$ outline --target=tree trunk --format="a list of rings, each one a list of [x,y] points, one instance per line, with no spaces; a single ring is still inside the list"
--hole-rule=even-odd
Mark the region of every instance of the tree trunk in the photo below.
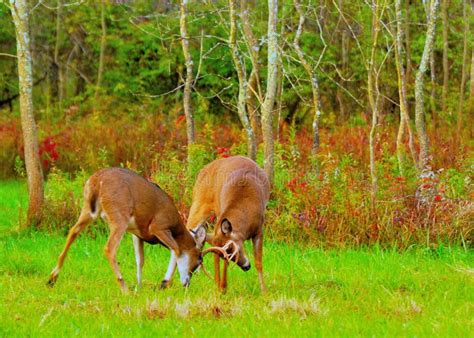
[[[105,14],[106,0],[102,0],[101,3],[101,38],[100,47],[99,64],[98,69],[96,86],[95,93],[95,101],[97,101],[101,87],[102,83],[103,74],[104,66],[104,62],[106,43],[107,34],[106,27]]]
[[[410,123],[410,119],[408,111],[407,98],[407,89],[405,68],[402,61],[403,47],[403,30],[402,19],[401,0],[395,0],[396,16],[396,33],[395,42],[396,46],[395,51],[395,60],[397,72],[400,107],[400,123],[397,138],[397,155],[400,174],[404,177],[403,142],[405,135],[405,127],[408,132],[409,140],[409,145],[410,151],[415,167],[417,166],[416,151],[414,145],[413,135]]]
[[[42,209],[44,200],[43,179],[42,170],[39,155],[39,151],[36,125],[33,110],[33,102],[32,91],[33,87],[32,68],[32,60],[30,51],[29,24],[29,13],[26,0],[10,0],[10,6],[16,30],[17,47],[18,67],[20,94],[20,107],[24,144],[25,160],[28,183],[29,201],[27,219],[27,224],[32,225],[39,223],[41,221]]]
[[[447,99],[449,88],[449,75],[448,52],[448,47],[449,49],[448,40],[449,25],[448,16],[448,10],[449,0],[443,0],[442,5],[443,34],[443,78],[442,101],[442,111],[445,112],[447,111]]]
[[[436,106],[436,76],[435,63],[434,52],[432,52],[430,56],[430,71],[431,85],[430,100],[431,116],[433,121],[433,125],[436,130],[438,115],[437,117]]]
[[[471,54],[470,77],[470,92],[468,108],[467,112],[469,116],[473,116],[474,114],[474,47],[473,45]],[[470,129],[472,133],[472,128],[470,128]]]
[[[416,73],[415,86],[415,122],[420,146],[419,165],[420,170],[424,171],[429,169],[429,142],[426,130],[424,95],[424,75],[427,71],[427,67],[433,48],[435,33],[435,27],[437,15],[437,11],[439,6],[439,0],[432,0],[430,8],[430,13],[424,48],[419,68]]]
[[[371,188],[371,203],[372,211],[375,211],[375,204],[377,191],[378,187],[376,170],[375,149],[375,145],[376,127],[378,118],[379,98],[377,87],[377,80],[376,75],[375,60],[378,38],[380,27],[380,6],[377,0],[373,3],[372,28],[372,41],[371,54],[369,62],[368,75],[368,96],[370,107],[372,111],[372,119],[371,128],[369,136],[370,169],[372,185]]]
[[[268,0],[269,13],[268,22],[268,63],[267,67],[268,71],[267,78],[267,85],[265,99],[262,108],[262,130],[264,145],[264,168],[271,183],[273,183],[274,150],[273,133],[273,111],[277,86],[278,68],[278,36],[277,32],[278,10],[278,0]]]
[[[436,104],[435,94],[436,96],[436,88],[435,57],[434,52],[432,51],[429,58],[430,66],[431,91],[430,92],[430,103],[431,115],[433,122],[433,126],[436,130],[437,123]],[[430,14],[429,10],[430,8],[430,1],[426,1],[423,3],[427,12],[427,22],[429,22]],[[436,36],[436,26],[435,29],[434,35]]]
[[[463,15],[464,29],[463,46],[463,50],[462,69],[460,86],[459,95],[458,112],[457,117],[457,130],[456,132],[457,144],[460,145],[462,140],[461,134],[462,130],[463,115],[464,105],[464,95],[466,80],[467,66],[469,61],[468,58],[468,47],[469,25],[469,9],[470,7],[466,0],[463,0]]]
[[[276,127],[276,132],[275,130],[276,137],[273,138],[280,142],[280,132],[281,134],[280,125],[281,119],[283,106],[284,80],[284,72],[282,58],[279,56],[277,66],[277,85],[275,103],[275,111],[277,116]],[[279,5],[280,18],[279,23],[280,27],[280,31],[279,35],[283,40],[285,36],[285,7],[281,1]],[[284,45],[281,47],[284,48]]]
[[[251,159],[256,160],[256,146],[254,133],[249,121],[246,109],[246,105],[247,83],[245,66],[239,52],[237,41],[237,32],[236,7],[235,0],[229,0],[230,16],[230,26],[231,24],[229,41],[233,62],[237,72],[239,84],[239,89],[237,106],[238,110],[238,115],[247,135],[247,139],[248,155]]]
[[[299,21],[293,44],[294,47],[299,59],[305,70],[311,82],[313,104],[314,114],[312,128],[313,126],[313,137],[312,154],[315,155],[318,153],[320,144],[319,129],[319,120],[321,113],[321,106],[319,88],[317,76],[313,69],[306,59],[304,54],[299,45],[299,41],[304,28],[305,19],[305,15],[303,10],[300,5],[299,0],[294,0],[294,5],[299,15]]]
[[[258,41],[253,33],[249,18],[248,0],[241,0],[241,16],[243,32],[249,52],[251,60],[252,68],[247,87],[246,98],[248,114],[249,116],[256,140],[256,144],[259,144],[261,139],[261,117],[259,113],[258,105],[262,104],[263,100],[262,90],[261,90],[259,73],[260,69],[258,60],[260,47]]]
[[[340,20],[340,24],[344,27],[341,28],[341,54],[342,66],[340,71],[343,76],[338,76],[340,82],[340,86],[337,86],[336,93],[336,99],[339,105],[339,115],[342,121],[346,115],[347,111],[344,99],[344,95],[340,87],[345,85],[343,83],[347,75],[348,71],[348,61],[349,63],[348,54],[348,42],[349,42],[347,30],[344,20]],[[338,6],[341,13],[343,13],[343,8],[344,4],[343,0],[338,0]]]
[[[411,54],[410,21],[410,17],[409,13],[410,3],[411,0],[405,0],[405,8],[406,14],[405,27],[404,32],[405,30],[405,39],[406,61],[406,72],[407,84],[411,83],[412,79],[412,63]]]
[[[186,77],[185,82],[183,102],[184,110],[186,118],[187,140],[188,145],[194,144],[195,140],[195,131],[193,115],[191,93],[192,89],[193,75],[193,63],[189,49],[189,37],[187,29],[187,6],[188,0],[182,0],[180,7],[180,28],[182,47],[185,60],[186,72]],[[190,154],[188,150],[188,163],[190,159]]]
[[[57,95],[58,103],[58,108],[61,112],[63,108],[64,90],[64,76],[63,72],[64,70],[59,59],[59,49],[61,42],[61,9],[62,7],[61,0],[58,0],[57,3],[58,8],[56,10],[56,40],[54,46],[54,60],[53,64],[57,73],[55,81],[52,85],[56,87],[55,91]]]

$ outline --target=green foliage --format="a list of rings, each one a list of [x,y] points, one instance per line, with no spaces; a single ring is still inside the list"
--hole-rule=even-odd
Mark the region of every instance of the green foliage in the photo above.
[[[34,74],[38,83],[35,89],[35,104],[42,117],[50,119],[65,114],[56,104],[57,98],[52,96],[54,50],[58,42],[59,65],[66,82],[62,84],[64,95],[62,106],[79,105],[81,113],[95,109],[113,115],[115,109],[102,110],[111,105],[122,105],[127,114],[136,114],[135,110],[128,107],[143,104],[171,108],[182,101],[181,91],[176,89],[182,82],[184,67],[179,34],[179,6],[175,4],[156,4],[145,1],[136,1],[132,3],[110,3],[105,6],[106,34],[105,66],[99,100],[94,97],[100,51],[101,29],[99,3],[90,2],[60,7],[60,31],[56,32],[57,11],[54,7],[36,6],[31,16],[32,38],[35,43],[34,58]],[[321,10],[316,6],[308,8],[306,22],[300,44],[310,63],[314,66],[319,80],[323,112],[321,122],[323,126],[333,127],[337,120],[350,118],[355,125],[364,125],[359,115],[366,102],[367,61],[371,46],[372,9],[363,0],[344,4],[340,10],[330,3]],[[197,119],[207,120],[211,116],[220,116],[236,103],[237,91],[237,79],[227,44],[228,34],[228,5],[226,1],[190,2],[188,26],[196,80],[194,86],[196,92],[193,96]],[[279,29],[282,43],[282,63],[284,68],[281,118],[309,125],[312,121],[311,88],[307,75],[297,58],[292,45],[298,20],[292,1],[283,1],[280,11],[281,20]],[[386,53],[392,44],[393,25],[383,25],[376,54],[376,64],[383,64],[379,81],[383,94],[393,102],[398,98],[393,49],[385,60]],[[450,5],[449,36],[450,88],[458,88],[462,63],[462,43],[455,43],[463,39],[462,1],[455,1]],[[409,11],[412,64],[415,72],[423,50],[425,31],[414,27],[424,27],[426,16],[422,2],[412,3]],[[266,44],[264,38],[266,33],[267,7],[266,2],[255,2],[250,5],[249,15],[254,34],[260,40],[261,87],[265,89],[266,69]],[[0,100],[17,94],[16,59],[0,56]],[[3,5],[0,10],[0,44],[2,52],[15,54],[15,35],[8,8]],[[240,30],[238,41],[248,74],[252,68],[247,47]],[[342,65],[341,35],[346,34],[348,65]],[[458,93],[450,89],[448,100],[450,113],[456,110]],[[442,42],[439,33],[435,43],[435,62],[441,64]],[[382,98],[383,115],[396,113],[387,100]],[[382,19],[391,23],[393,8],[388,6]],[[413,99],[413,78],[409,81],[409,100]],[[453,115],[446,112],[436,112],[444,118],[450,119]],[[345,106],[345,116],[339,114],[341,101]],[[166,109],[166,113],[173,113],[175,109]],[[19,114],[15,103],[14,114]]]
[[[60,230],[63,234],[76,222],[82,207],[83,197],[83,188],[88,177],[84,171],[78,172],[73,178],[70,174],[64,173],[56,169],[51,171],[48,176],[48,180],[45,186],[45,193],[46,205],[43,214],[44,220],[41,226],[46,229],[51,230]]]
[[[466,195],[467,192],[471,190],[473,185],[472,178],[472,173],[467,172],[460,172],[453,168],[450,168],[442,175],[441,180],[446,185],[447,193],[450,198],[461,198]]]

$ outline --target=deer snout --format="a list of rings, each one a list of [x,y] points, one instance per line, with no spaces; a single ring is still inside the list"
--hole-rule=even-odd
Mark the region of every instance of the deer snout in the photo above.
[[[244,257],[244,260],[242,264],[238,264],[242,270],[246,272],[246,271],[250,270],[251,266],[250,262],[247,257]]]
[[[242,266],[242,268],[241,266],[242,270],[246,272],[246,271],[250,270],[251,266],[250,262],[247,266]]]

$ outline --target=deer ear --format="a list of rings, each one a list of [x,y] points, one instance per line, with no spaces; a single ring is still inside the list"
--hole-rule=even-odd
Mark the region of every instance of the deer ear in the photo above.
[[[228,219],[224,219],[221,223],[221,230],[224,235],[229,235],[232,231],[232,226],[229,220]]]
[[[202,247],[206,238],[206,230],[204,226],[203,225],[199,225],[199,226],[192,230],[191,231],[196,243],[196,246],[200,248]]]

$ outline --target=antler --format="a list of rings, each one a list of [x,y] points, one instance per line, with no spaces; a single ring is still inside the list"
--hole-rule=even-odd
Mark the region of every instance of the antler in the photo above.
[[[239,253],[240,249],[238,245],[234,241],[230,240],[229,240],[221,247],[217,246],[213,246],[203,251],[202,257],[211,252],[222,255],[222,258],[229,262],[235,257],[235,261],[238,261],[239,257]],[[205,268],[204,266],[204,262],[201,263],[201,268],[205,275],[212,279],[213,279],[209,274]],[[232,253],[228,255],[227,251],[232,245]]]

